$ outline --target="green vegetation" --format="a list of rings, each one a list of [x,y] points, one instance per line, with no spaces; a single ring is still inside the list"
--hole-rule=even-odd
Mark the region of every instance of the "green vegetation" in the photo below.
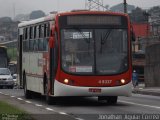
[[[30,117],[29,116],[25,111],[19,109],[14,106],[12,106],[2,101],[0,101],[0,120],[3,119],[7,118],[5,119],[23,120],[34,120]]]
[[[17,48],[7,48],[7,53],[10,59],[10,61],[16,61],[17,59]]]

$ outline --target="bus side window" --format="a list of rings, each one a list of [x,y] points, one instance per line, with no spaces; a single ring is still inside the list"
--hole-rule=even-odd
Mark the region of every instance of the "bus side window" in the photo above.
[[[32,45],[32,41],[30,40],[28,40],[29,42],[30,47],[29,45],[29,51],[32,52],[32,47],[33,49]]]
[[[23,32],[23,50],[24,52],[26,48],[25,37],[26,32],[25,34],[26,31],[24,27]]]
[[[49,37],[50,30],[49,25],[49,23],[45,23],[44,26],[44,37]]]
[[[23,28],[23,38],[21,39],[25,40],[25,28]]]
[[[29,39],[33,39],[33,27],[30,27],[29,35]]]
[[[44,38],[48,37],[47,36],[47,24],[44,24]]]
[[[44,51],[48,51],[48,38],[44,38],[43,44],[44,46],[43,45]]]
[[[48,51],[48,40],[49,42],[48,35],[48,23],[45,23],[44,26],[44,42],[43,43],[44,47],[44,51]]]
[[[43,47],[43,39],[39,39],[38,41],[38,45],[39,51],[43,51],[44,50]]]
[[[38,39],[35,39],[34,42],[34,51],[38,51]]]
[[[34,26],[34,39],[36,39],[36,32],[37,28],[38,27]]]
[[[38,38],[41,38],[41,25],[39,25],[39,34]]]
[[[44,38],[44,25],[42,23],[41,27],[40,36],[40,38]]]
[[[26,42],[26,51],[29,51],[29,39],[27,39]]]
[[[28,30],[29,29],[25,28],[25,40],[27,40]]]
[[[27,39],[30,39],[30,28],[28,26],[27,31]]]
[[[39,37],[39,26],[36,26],[36,39],[40,38]]]

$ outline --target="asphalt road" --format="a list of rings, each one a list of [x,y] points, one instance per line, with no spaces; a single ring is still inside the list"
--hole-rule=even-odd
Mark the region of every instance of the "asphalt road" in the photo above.
[[[0,100],[4,100],[19,107],[36,116],[41,118],[42,119],[45,115],[49,117],[49,120],[51,119],[58,120],[76,120],[74,119],[81,120],[97,120],[116,119],[137,120],[141,119],[150,120],[155,119],[153,120],[158,120],[160,119],[160,115],[150,115],[153,114],[160,114],[160,107],[159,100],[160,102],[160,97],[156,96],[133,94],[132,97],[119,97],[118,102],[116,105],[108,105],[102,102],[98,102],[97,98],[96,97],[90,98],[67,99],[66,98],[60,99],[56,105],[47,105],[45,101],[44,97],[36,96],[32,99],[27,100],[24,98],[23,91],[22,89],[12,89],[14,90],[8,89],[0,89]],[[48,116],[52,114],[54,116]],[[130,116],[128,115],[133,114]]]

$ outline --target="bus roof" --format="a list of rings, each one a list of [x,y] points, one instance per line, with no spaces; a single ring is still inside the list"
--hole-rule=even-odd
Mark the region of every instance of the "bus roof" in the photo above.
[[[108,11],[96,11],[82,10],[76,10],[74,11],[66,12],[62,12],[51,14],[47,16],[33,20],[27,21],[23,21],[19,24],[18,25],[19,29],[20,27],[24,27],[30,25],[39,23],[47,21],[52,21],[53,20],[54,22],[55,18],[55,17],[58,13],[59,16],[64,15],[68,15],[83,14],[104,14],[115,15],[126,16],[127,18],[127,14],[114,12]]]
[[[62,15],[69,15],[82,14],[102,14],[115,15],[124,16],[128,17],[128,14],[118,12],[106,11],[97,11],[83,10],[74,10],[69,12],[65,12],[57,13],[61,16]]]
[[[17,27],[22,27],[30,25],[39,23],[47,21],[51,21],[55,19],[55,14],[50,14],[50,15],[40,18],[33,20],[27,21],[23,21],[17,25],[19,26]]]

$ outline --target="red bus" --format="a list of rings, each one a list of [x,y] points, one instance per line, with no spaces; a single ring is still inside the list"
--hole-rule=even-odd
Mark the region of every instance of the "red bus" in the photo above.
[[[20,85],[24,87],[25,98],[30,98],[34,91],[46,96],[47,103],[50,104],[59,97],[79,96],[97,96],[99,100],[105,100],[109,103],[116,104],[118,96],[131,96],[131,76],[132,72],[131,55],[131,43],[132,35],[130,21],[128,15],[119,13],[106,12],[94,11],[75,11],[73,12],[57,13],[46,17],[21,23],[19,25],[19,43],[18,41],[19,48],[19,79]]]

